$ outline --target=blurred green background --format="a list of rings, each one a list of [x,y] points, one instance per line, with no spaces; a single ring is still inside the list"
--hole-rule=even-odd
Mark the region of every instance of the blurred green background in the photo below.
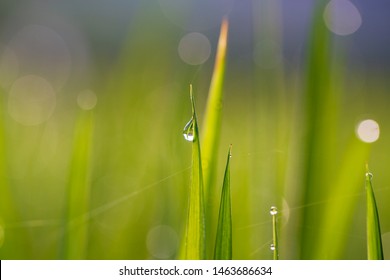
[[[160,0],[156,1],[72,1],[1,1],[0,10],[0,259],[173,259],[177,257],[185,223],[191,159],[191,145],[183,139],[182,130],[190,117],[189,84],[193,84],[201,130],[203,114],[212,73],[220,25],[223,15],[229,17],[229,37],[219,167],[215,184],[218,191],[222,187],[223,165],[229,144],[233,144],[231,171],[233,226],[233,259],[273,259],[269,248],[272,238],[270,207],[274,205],[279,209],[280,259],[366,259],[364,174],[367,163],[374,176],[373,183],[380,215],[385,258],[390,259],[390,174],[387,169],[390,164],[389,65],[389,4],[385,1],[318,1],[318,7],[313,6],[314,1],[237,1],[233,0],[199,1]],[[358,138],[375,137],[379,130],[377,126],[357,127],[365,119],[374,119],[380,127],[380,138],[371,144]]]

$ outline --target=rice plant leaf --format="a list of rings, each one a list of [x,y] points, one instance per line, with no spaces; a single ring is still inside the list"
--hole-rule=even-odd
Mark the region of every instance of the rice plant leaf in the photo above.
[[[206,199],[213,197],[211,187],[216,169],[218,153],[217,154],[220,134],[222,114],[223,92],[223,86],[226,63],[227,44],[228,36],[228,20],[225,18],[222,23],[220,33],[217,52],[215,62],[212,78],[209,90],[203,125],[202,152],[204,178],[205,194]]]
[[[190,94],[192,106],[192,120],[185,126],[184,135],[187,141],[192,141],[192,179],[190,187],[188,212],[185,242],[185,259],[198,260],[205,259],[205,223],[204,204],[203,183],[201,154],[198,129],[197,118],[195,107],[195,104],[192,92],[192,85],[190,88]]]
[[[214,259],[219,260],[232,260],[232,223],[231,206],[230,183],[230,164],[231,150],[231,146],[230,146],[227,159],[221,197],[219,213],[218,226],[217,230],[215,246],[214,255]]]
[[[74,139],[68,184],[67,203],[66,216],[64,230],[64,238],[61,258],[68,259],[85,259],[86,255],[88,235],[88,224],[85,220],[85,215],[89,210],[90,190],[89,179],[91,160],[91,151],[93,131],[93,111],[82,111],[77,121],[74,134]]]
[[[367,215],[366,219],[367,227],[367,256],[369,260],[382,260],[384,259],[382,243],[381,236],[380,223],[378,211],[374,194],[372,184],[372,173],[367,172],[365,181],[366,185],[367,207]]]

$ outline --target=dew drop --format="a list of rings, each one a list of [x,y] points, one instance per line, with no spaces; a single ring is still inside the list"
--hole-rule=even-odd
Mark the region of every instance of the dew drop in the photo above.
[[[188,132],[187,134],[185,133],[183,134],[185,139],[188,141],[193,142],[194,138],[194,136],[192,132]]]
[[[194,131],[194,121],[193,116],[190,121],[186,124],[183,130],[183,135],[185,139],[186,140],[192,142],[193,142],[195,138]]]
[[[370,172],[366,172],[365,176],[366,174],[366,178],[367,177],[371,180],[373,178],[373,174]]]
[[[277,214],[278,212],[278,211],[277,207],[273,206],[270,208],[270,214],[273,216]]]
[[[274,244],[270,244],[270,250],[274,251],[276,248]]]

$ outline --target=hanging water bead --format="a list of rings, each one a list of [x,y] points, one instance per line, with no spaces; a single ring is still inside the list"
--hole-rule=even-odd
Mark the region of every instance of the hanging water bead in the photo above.
[[[371,180],[373,178],[373,174],[370,172],[366,172],[365,176],[366,174],[366,178],[367,177]]]
[[[185,139],[186,140],[192,142],[194,141],[194,136],[193,132],[189,132],[187,133],[183,133],[183,135]]]
[[[194,121],[193,116],[190,121],[186,124],[183,130],[183,135],[185,139],[186,140],[192,142],[193,142],[195,138],[194,129]]]
[[[278,212],[278,211],[277,207],[273,206],[270,208],[270,214],[273,216],[277,214]]]
[[[270,250],[274,251],[276,248],[274,244],[270,244]]]

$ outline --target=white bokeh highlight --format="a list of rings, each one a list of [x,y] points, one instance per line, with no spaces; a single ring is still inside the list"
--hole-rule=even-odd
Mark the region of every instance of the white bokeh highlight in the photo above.
[[[80,108],[84,110],[90,110],[94,108],[96,106],[97,102],[97,97],[95,93],[91,90],[84,90],[79,93],[77,97],[77,103]]]
[[[147,248],[149,252],[154,258],[161,259],[169,259],[173,258],[177,250],[179,242],[179,238],[177,233],[172,227],[165,225],[158,225],[150,230],[148,233],[146,242]]]
[[[43,78],[35,75],[27,75],[16,80],[10,88],[8,102],[8,111],[11,117],[20,124],[27,125],[37,125],[42,123],[49,119],[54,111],[56,104],[56,95],[55,91],[49,82]]]
[[[362,141],[368,143],[372,143],[378,140],[380,135],[380,131],[379,124],[375,121],[371,119],[367,119],[360,122],[357,127],[356,132],[358,138]]]
[[[211,46],[210,42],[206,36],[200,33],[196,32],[191,33],[187,34],[180,40],[178,48],[178,52],[181,59],[186,63],[190,65],[198,65],[202,64],[207,61],[210,56],[211,52]]]
[[[360,12],[354,4],[348,0],[331,0],[327,5],[324,11],[323,17],[326,25],[330,31],[338,35],[344,36],[349,35],[355,33],[359,29],[362,24],[362,18]]]

